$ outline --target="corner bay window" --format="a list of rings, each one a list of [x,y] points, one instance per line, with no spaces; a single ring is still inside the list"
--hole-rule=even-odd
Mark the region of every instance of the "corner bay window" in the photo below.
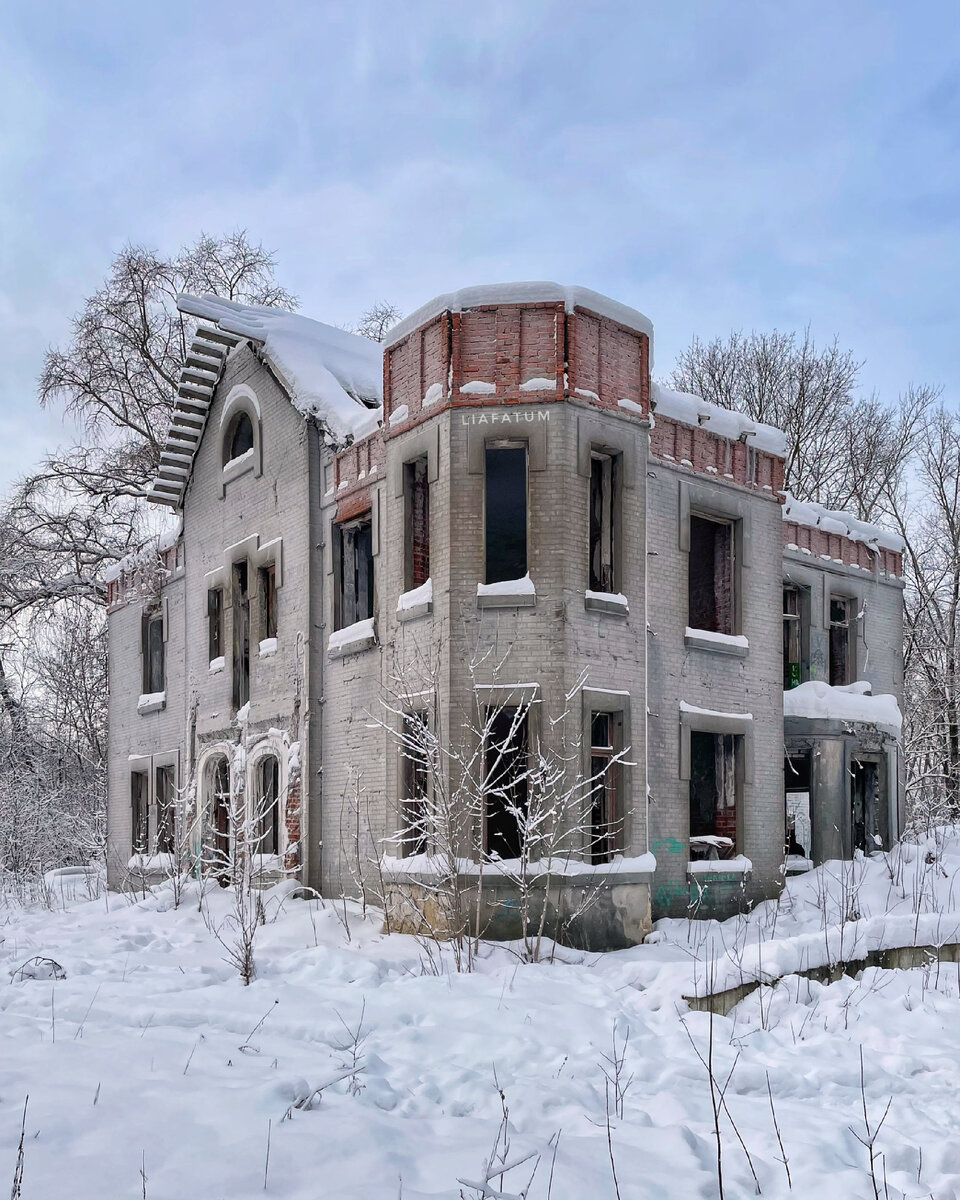
[[[691,839],[704,839],[702,843],[693,842],[692,851],[701,852],[702,857],[726,857],[735,853],[737,836],[737,813],[741,781],[742,735],[691,730],[690,735],[690,775],[689,790]]]
[[[618,489],[616,456],[594,451],[591,456],[591,469],[589,503],[589,589],[596,592],[614,593],[619,590],[619,566],[616,552]]]
[[[405,537],[404,587],[407,592],[423,585],[430,576],[430,528],[428,462],[427,456],[423,455],[414,461],[404,464],[404,517]]]
[[[620,763],[616,757],[622,749],[622,714],[609,712],[595,712],[590,717],[590,777],[591,783],[589,860],[594,863],[608,862],[623,845],[623,823],[620,808]]]
[[[691,628],[728,635],[735,633],[734,560],[734,531],[732,522],[691,514],[690,521],[688,580],[688,624]]]
[[[335,627],[341,629],[374,616],[374,571],[372,549],[372,524],[369,514],[362,518],[334,526],[334,550],[337,585],[336,596]]]
[[[487,709],[485,724],[484,786],[485,806],[485,848],[487,853],[503,859],[515,859],[521,856],[528,790],[527,784],[528,718],[526,710],[510,707]]]
[[[485,583],[489,584],[519,579],[527,575],[527,445],[489,442],[485,445],[485,494],[484,517],[485,552]]]
[[[401,838],[401,855],[406,856],[429,853],[429,831],[427,826],[428,774],[426,751],[427,724],[425,715],[420,712],[404,713],[401,745],[400,782],[401,787],[400,810]]]

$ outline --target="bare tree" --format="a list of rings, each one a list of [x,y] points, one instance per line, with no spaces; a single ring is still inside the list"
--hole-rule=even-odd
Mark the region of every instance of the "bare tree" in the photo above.
[[[387,301],[378,301],[363,313],[353,332],[379,343],[384,342],[390,329],[399,322],[403,314],[397,306]]]

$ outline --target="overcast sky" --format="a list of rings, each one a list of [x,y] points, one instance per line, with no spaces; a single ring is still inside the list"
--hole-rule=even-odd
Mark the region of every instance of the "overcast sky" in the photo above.
[[[301,0],[132,3],[6,0],[0,32],[0,488],[69,434],[58,415],[38,412],[34,386],[45,348],[67,338],[70,319],[126,240],[170,251],[199,234],[242,227],[276,252],[278,279],[301,298],[302,312],[331,323],[350,322],[375,299],[387,298],[409,311],[440,291],[482,282],[544,278],[590,286],[640,308],[655,322],[656,372],[663,374],[692,335],[811,324],[817,337],[838,336],[865,361],[864,385],[892,398],[911,380],[941,383],[951,403],[960,396],[960,343],[955,328],[960,259],[960,4],[945,2],[679,0],[458,2],[454,0]]]

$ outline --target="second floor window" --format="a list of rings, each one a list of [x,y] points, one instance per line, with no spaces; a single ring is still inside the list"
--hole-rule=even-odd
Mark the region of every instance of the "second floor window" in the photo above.
[[[232,574],[233,639],[233,707],[240,710],[250,699],[250,617],[249,572],[248,563],[244,560],[233,565]]]
[[[361,519],[334,526],[334,547],[337,582],[335,621],[336,628],[341,629],[374,616],[374,573],[372,547],[372,524],[369,514]]]
[[[251,418],[246,411],[241,411],[234,416],[228,427],[224,441],[223,452],[223,460],[225,464],[239,458],[254,448],[254,432]]]
[[[224,656],[223,627],[223,588],[213,588],[208,590],[207,612],[208,618],[208,655],[211,662]]]
[[[854,636],[856,623],[855,618],[854,601],[850,598],[831,595],[830,600],[829,664],[829,683],[834,686],[843,686],[855,681],[855,671]]]
[[[783,689],[788,691],[802,683],[802,645],[801,598],[799,587],[791,586],[784,586],[783,591]]]
[[[617,523],[617,504],[616,457],[609,454],[594,452],[591,458],[591,469],[589,509],[589,590],[603,593],[616,593],[619,589],[619,570],[616,553]]]
[[[485,448],[485,584],[521,579],[527,574],[527,448],[525,444],[506,444],[488,443]]]
[[[165,687],[164,676],[164,637],[162,610],[158,609],[144,614],[142,626],[142,658],[143,670],[142,689],[144,693],[153,695],[163,692]]]
[[[728,635],[735,634],[734,555],[733,522],[691,514],[690,525],[688,579],[688,623],[691,628]]]
[[[423,456],[404,465],[405,589],[409,591],[424,584],[430,575],[430,528],[428,462],[427,457]]]
[[[277,638],[277,606],[276,573],[275,566],[271,564],[259,569],[260,621],[260,640]]]

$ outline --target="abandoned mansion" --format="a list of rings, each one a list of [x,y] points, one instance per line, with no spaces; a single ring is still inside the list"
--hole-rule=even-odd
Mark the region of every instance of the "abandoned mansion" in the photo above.
[[[198,323],[150,500],[174,510],[172,531],[108,573],[110,677],[109,872],[113,887],[183,869],[227,879],[242,859],[266,883],[287,876],[325,896],[368,889],[401,929],[437,919],[437,894],[452,878],[491,936],[516,936],[523,898],[535,890],[558,935],[594,948],[633,944],[659,915],[721,915],[776,892],[786,873],[889,845],[902,826],[902,544],[890,533],[783,493],[785,442],[779,431],[651,381],[653,327],[641,313],[587,289],[536,283],[477,287],[438,297],[393,328],[382,345],[282,310],[183,295],[178,303]]]

